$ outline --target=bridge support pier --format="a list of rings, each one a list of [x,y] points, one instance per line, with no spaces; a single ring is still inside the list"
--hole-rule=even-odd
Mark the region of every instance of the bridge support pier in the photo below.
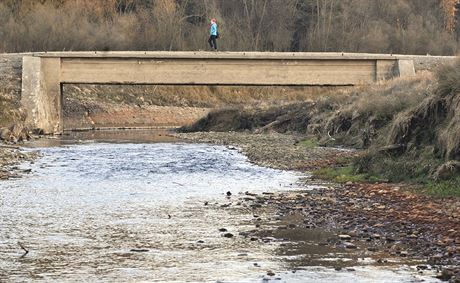
[[[60,72],[61,58],[49,58],[26,56],[23,59],[22,89],[21,104],[27,110],[26,126],[32,129],[40,129],[45,133],[62,133],[62,125],[61,108],[62,106],[61,93]]]

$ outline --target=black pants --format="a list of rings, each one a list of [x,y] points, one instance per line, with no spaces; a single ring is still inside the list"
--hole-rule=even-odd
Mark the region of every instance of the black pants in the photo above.
[[[213,35],[211,35],[208,41],[209,44],[211,48],[215,49],[216,50],[218,49],[217,44],[217,36]]]

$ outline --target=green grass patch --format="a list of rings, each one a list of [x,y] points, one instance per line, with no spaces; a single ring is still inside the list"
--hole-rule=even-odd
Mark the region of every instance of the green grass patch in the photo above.
[[[435,182],[430,182],[426,187],[426,192],[430,195],[436,197],[440,197],[444,198],[449,197],[460,197],[460,177],[453,178],[455,179],[445,181]]]
[[[319,144],[318,140],[314,139],[304,139],[306,140],[302,140],[300,143],[304,146],[308,148],[314,148],[319,146]]]
[[[363,174],[356,173],[356,171],[353,166],[349,166],[332,168],[323,168],[313,172],[313,175],[318,178],[329,180],[339,183],[356,182],[376,182],[383,181],[381,178],[367,174],[363,173]]]

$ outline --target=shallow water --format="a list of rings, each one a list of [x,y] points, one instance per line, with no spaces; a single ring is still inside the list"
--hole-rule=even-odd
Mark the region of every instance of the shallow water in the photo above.
[[[105,143],[86,141],[76,144],[71,136],[67,142],[56,141],[55,146],[39,148],[44,156],[36,162],[22,167],[32,169],[32,173],[25,178],[0,182],[0,281],[53,281],[66,282],[89,281],[123,282],[127,281],[170,282],[196,281],[255,282],[262,281],[268,270],[274,270],[284,282],[412,282],[417,279],[413,271],[399,268],[392,270],[369,267],[358,267],[355,272],[337,272],[329,268],[309,267],[293,272],[280,272],[289,269],[292,258],[280,256],[278,243],[264,244],[239,237],[237,232],[247,230],[253,213],[238,210],[219,209],[215,203],[232,202],[225,195],[229,191],[234,195],[244,192],[263,192],[298,189],[296,183],[302,176],[296,173],[263,168],[250,164],[247,159],[236,151],[220,146],[174,142],[160,143]],[[236,237],[227,239],[217,230],[224,227]],[[30,251],[25,256],[20,244]]]

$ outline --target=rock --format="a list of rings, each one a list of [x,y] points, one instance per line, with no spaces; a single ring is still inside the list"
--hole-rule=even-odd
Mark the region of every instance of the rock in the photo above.
[[[202,244],[206,243],[202,240],[197,241],[198,244]]]
[[[426,265],[418,265],[417,268],[417,270],[427,270],[428,268],[428,266]]]
[[[275,273],[271,271],[267,271],[267,275],[272,277],[276,275]]]
[[[232,194],[229,190],[226,194],[229,198]]]
[[[220,227],[219,232],[226,232],[229,231],[225,228],[221,228]]]
[[[228,238],[232,238],[235,236],[231,233],[225,233],[223,236],[223,237]]]
[[[350,235],[342,234],[343,235],[339,235],[339,238],[342,240],[351,240],[352,237]]]
[[[345,248],[350,249],[357,249],[357,246],[355,244],[348,242],[344,242],[343,244]]]
[[[443,281],[448,281],[452,279],[455,275],[454,271],[450,269],[443,269],[440,275],[437,276],[437,278]]]

